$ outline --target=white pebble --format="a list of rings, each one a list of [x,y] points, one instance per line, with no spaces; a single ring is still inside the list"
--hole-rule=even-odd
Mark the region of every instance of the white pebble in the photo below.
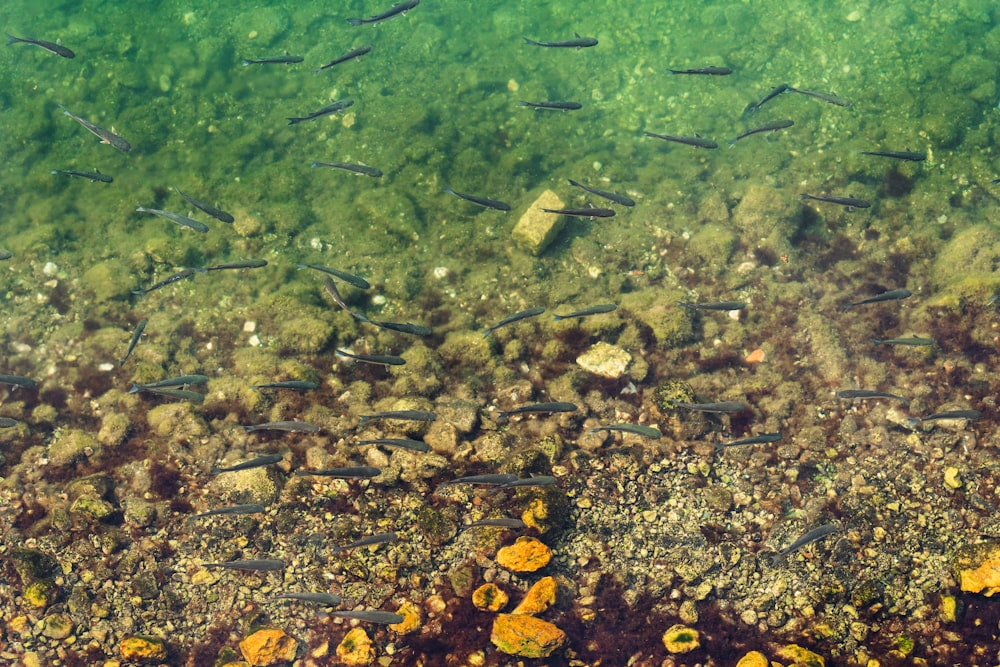
[[[55,263],[51,262],[47,262],[43,268],[43,273],[46,275],[54,275],[58,272],[59,268]]]
[[[433,269],[433,274],[436,279],[446,279],[450,274],[450,270],[446,267],[440,266]]]
[[[245,321],[243,327],[243,331],[247,333],[251,333],[255,332],[256,328],[256,321]]]

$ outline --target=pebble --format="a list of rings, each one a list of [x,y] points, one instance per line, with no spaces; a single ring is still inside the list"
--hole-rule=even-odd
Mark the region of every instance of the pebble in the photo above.
[[[54,613],[44,618],[42,632],[43,635],[49,638],[59,640],[67,638],[72,633],[74,626],[73,620],[64,614]]]
[[[119,652],[126,661],[140,662],[147,661],[157,661],[164,660],[167,656],[166,646],[161,640],[143,636],[133,636],[123,639],[119,646]]]
[[[700,639],[698,631],[681,624],[677,624],[672,626],[663,634],[662,639],[664,645],[668,652],[676,654],[690,652],[700,646]]]
[[[514,242],[525,251],[536,256],[540,255],[552,242],[561,230],[565,223],[565,216],[546,213],[540,209],[546,208],[551,209],[561,209],[565,206],[561,199],[552,190],[544,190],[527,209],[514,227],[511,233]]]
[[[507,594],[495,584],[488,583],[481,586],[474,591],[472,595],[472,602],[476,608],[485,611],[497,612],[503,609],[507,605],[509,598]]]

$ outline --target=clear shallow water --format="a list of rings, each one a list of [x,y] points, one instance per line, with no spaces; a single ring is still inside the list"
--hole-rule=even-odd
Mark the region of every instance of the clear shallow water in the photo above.
[[[424,1],[408,15],[377,26],[349,27],[346,17],[373,15],[387,3],[220,5],[205,10],[167,2],[136,9],[112,3],[56,6],[40,17],[34,4],[6,3],[0,11],[7,32],[63,42],[78,54],[69,61],[22,44],[0,50],[0,101],[5,129],[0,138],[0,245],[15,254],[0,267],[9,285],[3,296],[8,370],[105,390],[77,369],[119,359],[138,318],[151,318],[141,372],[210,372],[241,377],[240,354],[255,333],[265,342],[280,338],[281,323],[326,311],[318,284],[294,269],[299,261],[317,261],[364,274],[377,284],[385,304],[352,293],[347,298],[400,320],[426,321],[432,310],[443,322],[442,335],[483,327],[524,306],[599,303],[642,293],[757,300],[744,330],[706,318],[698,327],[702,339],[739,351],[763,344],[779,371],[737,380],[691,362],[692,349],[664,362],[658,345],[646,345],[655,378],[691,374],[711,398],[732,387],[760,397],[783,380],[782,393],[810,397],[839,381],[907,388],[918,385],[927,368],[911,358],[864,360],[847,344],[870,336],[927,332],[938,311],[913,309],[901,317],[842,320],[822,346],[818,377],[784,327],[818,332],[843,301],[905,284],[955,312],[955,303],[983,303],[996,284],[983,259],[969,285],[952,289],[945,274],[973,256],[936,265],[938,251],[972,225],[995,220],[995,133],[1000,32],[992,3],[672,3],[477,3]],[[547,253],[537,260],[512,248],[509,229],[540,192],[550,187],[575,207],[591,200],[565,185],[567,177],[631,194],[640,204],[608,221],[573,221]],[[212,230],[203,236],[133,211],[139,205],[189,213],[171,186],[234,212],[235,227],[206,219]],[[137,300],[128,293],[185,267],[260,257],[272,264],[264,271],[200,276]],[[750,120],[742,118],[745,107],[785,83],[851,100],[850,109],[788,93],[772,101]],[[135,147],[127,156],[103,144],[60,112],[58,105],[126,137]],[[801,193],[853,195],[874,202],[869,212],[799,205]],[[363,162],[386,172],[380,180],[309,168],[313,160]],[[442,193],[444,186],[511,202],[513,213],[486,212]],[[340,322],[319,344],[284,338],[280,345],[289,358],[356,335]],[[715,138],[722,147],[707,151],[644,138],[642,131]],[[796,123],[786,131],[748,138],[729,149],[727,141],[755,123],[787,117]],[[814,407],[790,407],[753,401],[774,431]],[[870,149],[928,151],[923,164],[887,163],[857,154]],[[286,120],[348,97],[356,102],[345,114],[289,126]],[[569,40],[576,33],[601,40],[593,49],[540,49],[522,39]],[[98,169],[116,178],[111,186],[52,176],[55,168]],[[521,100],[574,100],[584,108],[566,113],[524,109]],[[363,43],[373,45],[371,54],[317,74],[315,68]],[[728,77],[670,76],[668,68],[731,66]],[[302,64],[241,67],[243,58],[301,54]],[[45,429],[87,422],[86,408],[63,410]],[[735,213],[749,199],[761,216]],[[947,351],[961,362],[963,337]],[[954,398],[935,385],[934,402]],[[244,319],[259,322],[256,332],[243,331]],[[455,372],[473,376],[472,362]]]

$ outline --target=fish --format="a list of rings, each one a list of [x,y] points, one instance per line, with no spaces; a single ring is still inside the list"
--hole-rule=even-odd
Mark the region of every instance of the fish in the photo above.
[[[575,38],[570,40],[551,42],[542,42],[533,40],[525,37],[525,42],[530,45],[542,47],[555,48],[573,48],[577,49],[591,47],[595,46],[599,43],[598,39],[589,37],[582,37],[575,32]]]
[[[265,57],[257,59],[247,59],[243,60],[242,65],[247,66],[254,64],[294,64],[304,62],[304,57],[300,56],[286,55],[279,56]]]
[[[582,104],[577,102],[569,101],[541,101],[537,102],[521,101],[519,106],[529,107],[535,109],[560,110],[560,111],[573,110],[578,110],[582,108]]]
[[[48,41],[37,39],[16,37],[6,32],[8,39],[8,45],[12,45],[17,43],[21,43],[38,46],[58,56],[69,59],[75,58],[75,53],[67,47]]]
[[[5,374],[0,374],[0,384],[8,384],[28,389],[36,387],[37,383],[36,381],[30,378],[22,376]]]
[[[391,447],[398,447],[414,451],[425,452],[430,451],[430,446],[423,441],[407,438],[375,438],[377,439],[362,440],[357,442],[358,445],[379,445]]]
[[[63,175],[84,178],[94,182],[112,183],[114,179],[110,176],[102,173],[95,169],[93,172],[74,170],[65,170],[58,169],[50,171],[53,175]]]
[[[144,318],[138,322],[129,343],[126,353],[119,363],[119,366],[123,366],[125,362],[129,359],[138,343],[148,323],[148,320]]]
[[[666,141],[707,149],[714,149],[718,148],[718,143],[710,139],[703,138],[698,135],[692,136],[685,136],[667,135],[644,131],[643,133],[645,136],[659,139]]]
[[[298,264],[298,269],[311,269],[329,274],[346,282],[360,289],[369,289],[371,286],[369,282],[362,277],[343,271],[333,268],[315,264]]]
[[[746,307],[746,303],[741,301],[728,301],[701,303],[695,303],[683,301],[678,301],[678,304],[686,308],[693,310],[726,311],[742,310]]]
[[[776,554],[772,559],[772,566],[776,565],[786,556],[796,551],[809,544],[817,541],[831,534],[839,531],[839,527],[835,524],[825,524],[811,530],[796,540],[790,545]]]
[[[345,467],[322,469],[306,470],[302,469],[296,470],[295,475],[300,477],[309,476],[319,476],[348,479],[362,479],[375,477],[382,473],[379,468],[367,466],[353,466],[351,467]]]
[[[655,428],[639,424],[620,423],[596,427],[591,429],[588,433],[593,434],[603,431],[616,431],[635,434],[654,439],[659,439],[662,435],[661,431]]]
[[[794,121],[787,119],[772,121],[746,131],[729,141],[731,146],[736,144],[739,140],[755,134],[767,132],[773,132],[777,130],[787,128],[794,125]]]
[[[131,144],[113,131],[106,130],[72,113],[64,106],[58,105],[65,115],[76,121],[96,136],[100,138],[102,143],[108,144],[123,152],[130,152],[132,148]]]
[[[983,414],[981,411],[972,409],[958,409],[954,410],[949,410],[936,413],[922,417],[912,417],[908,419],[908,425],[912,427],[922,423],[930,421],[962,419],[973,421],[980,419]]]
[[[762,106],[771,100],[784,93],[790,90],[790,84],[784,83],[775,87],[758,102],[756,103],[751,103],[744,111],[743,115],[746,116],[758,112]]]
[[[906,151],[861,151],[860,154],[865,155],[883,157],[908,161],[923,161],[927,158],[925,153],[921,153]]]
[[[352,49],[324,65],[321,66],[316,69],[317,72],[333,67],[344,62],[364,56],[372,50],[372,45],[366,45],[364,46]]]
[[[333,298],[334,302],[349,314],[356,319],[363,322],[368,320],[364,316],[351,310],[344,301],[334,281],[328,276],[324,276],[323,281],[324,287],[327,292]]]
[[[166,211],[138,206],[135,211],[148,213],[162,217],[182,226],[201,233],[208,233],[209,227],[204,223],[182,215]]]
[[[506,317],[497,323],[484,330],[483,337],[487,337],[496,330],[507,325],[542,314],[546,309],[543,307],[534,307],[516,313]]]
[[[568,181],[571,186],[577,187],[607,200],[629,207],[635,206],[636,202],[628,196],[619,193],[597,189],[583,184],[574,180],[570,179]]]
[[[133,383],[128,393],[135,393],[152,389],[183,386],[198,385],[207,383],[209,378],[207,376],[198,374],[191,374],[174,377],[147,384]]]
[[[272,430],[299,433],[316,433],[322,430],[320,426],[308,422],[300,421],[275,421],[254,425],[250,425],[244,426],[245,432],[250,433],[259,431]]]
[[[191,197],[174,187],[175,192],[183,198],[186,202],[210,216],[223,222],[231,224],[235,221],[234,217],[230,214],[220,209]]]
[[[269,455],[264,455],[230,466],[224,468],[214,467],[211,468],[211,474],[216,475],[225,472],[232,472],[239,471],[261,467],[279,462],[285,457],[281,454],[271,454]]]
[[[208,569],[215,568],[236,569],[241,570],[264,571],[277,571],[285,569],[285,564],[282,560],[272,559],[256,559],[254,560],[238,560],[225,562],[203,563],[201,566]]]
[[[912,292],[906,289],[895,289],[883,292],[877,295],[847,304],[843,307],[842,312],[846,312],[851,308],[856,306],[887,301],[900,300],[910,297]]]
[[[489,496],[501,491],[516,488],[524,488],[556,485],[558,481],[555,477],[547,475],[536,475],[536,476],[525,478],[518,478],[513,480],[496,486],[490,491]]]
[[[486,208],[507,212],[511,210],[511,206],[503,201],[479,196],[460,193],[455,191],[449,187],[444,187],[444,192],[459,198]]]
[[[0,261],[5,261],[10,259],[13,257],[13,253],[4,249],[0,249]]]
[[[348,22],[353,26],[358,26],[366,24],[371,24],[392,18],[398,15],[404,15],[419,4],[419,0],[404,0],[403,2],[395,3],[387,10],[379,14],[366,18],[347,18]]]
[[[671,74],[680,75],[702,75],[723,76],[732,74],[733,70],[727,67],[709,66],[705,67],[678,70],[676,69],[667,69]]]
[[[231,506],[213,509],[194,515],[193,518],[202,518],[220,515],[237,515],[261,513],[267,510],[263,504],[239,504]]]
[[[749,408],[747,403],[739,401],[728,401],[724,402],[700,403],[678,402],[673,406],[696,411],[714,413],[731,414],[740,412]]]
[[[917,336],[885,339],[870,338],[870,343],[877,345],[893,345],[916,346],[932,346],[936,344],[935,340],[931,338],[924,338]]]
[[[150,393],[177,400],[184,400],[196,403],[200,403],[204,402],[204,395],[194,392],[180,389],[162,388],[146,388],[141,391],[145,393]]]
[[[254,260],[252,259],[204,267],[202,270],[204,272],[222,270],[261,268],[268,265],[267,260],[259,259]]]
[[[375,355],[353,354],[338,348],[334,351],[337,355],[361,362],[366,363],[380,365],[391,365],[396,366],[405,365],[406,361],[401,357],[393,355]]]
[[[365,546],[380,545],[398,540],[397,534],[393,532],[388,532],[384,533],[380,533],[367,536],[354,541],[346,545],[333,548],[333,553],[338,553]]]
[[[342,603],[342,597],[335,594],[320,592],[286,592],[274,596],[268,601],[288,600],[314,603],[326,606],[336,606]]]
[[[761,444],[773,443],[782,439],[782,434],[778,432],[773,433],[766,433],[748,437],[725,443],[717,443],[715,446],[716,451],[726,448],[739,446]]]
[[[577,217],[584,217],[592,219],[599,218],[607,218],[615,216],[616,212],[612,209],[596,207],[586,207],[584,208],[574,208],[552,209],[542,208],[541,210],[548,213]]]
[[[5,417],[0,417],[0,428],[11,428],[17,425],[18,421],[14,419]]]
[[[525,528],[526,524],[521,519],[510,517],[501,517],[497,518],[489,518],[476,521],[467,525],[466,528],[479,527],[497,527],[519,529]]]
[[[788,87],[787,92],[797,93],[811,97],[832,104],[843,107],[851,107],[852,103],[849,101],[833,94],[824,93]]]
[[[365,415],[359,415],[359,424],[363,424],[373,420],[389,419],[432,422],[438,417],[432,412],[417,410],[391,410]]]
[[[307,115],[302,117],[288,117],[289,125],[291,125],[306,121],[311,120],[327,115],[333,114],[351,107],[354,103],[354,99],[344,99],[333,103]]]
[[[807,200],[811,200],[828,203],[836,204],[847,207],[848,212],[858,208],[865,209],[870,208],[871,203],[865,200],[852,197],[826,196],[816,196],[808,194],[802,194],[800,199]]]
[[[837,398],[848,400],[875,398],[897,399],[907,405],[910,401],[904,397],[891,393],[876,390],[858,389],[854,390],[841,390],[836,393]]]
[[[403,333],[421,336],[427,336],[431,334],[432,330],[425,326],[409,323],[400,323],[374,320],[366,318],[366,322],[378,327]]]
[[[563,315],[555,314],[553,316],[554,321],[559,321],[572,318],[580,318],[593,315],[612,312],[618,309],[617,304],[600,304],[594,306],[574,311]]]
[[[314,168],[321,167],[325,167],[333,169],[347,171],[359,175],[363,175],[378,179],[384,175],[380,169],[366,165],[349,163],[333,162],[321,162],[315,161],[310,165]]]
[[[396,624],[401,623],[406,619],[403,615],[395,613],[376,610],[367,610],[353,611],[343,610],[329,612],[330,616],[380,624]]]
[[[197,272],[195,269],[187,268],[174,274],[154,284],[149,287],[132,290],[132,294],[137,295],[143,295],[161,288],[168,285],[193,276]]]
[[[542,402],[522,406],[508,411],[501,411],[497,418],[497,423],[507,422],[511,416],[520,414],[533,413],[557,413],[574,412],[578,410],[578,405],[568,402]]]
[[[256,389],[288,389],[305,391],[315,389],[319,386],[317,383],[307,381],[291,380],[289,381],[282,381],[266,383],[258,385],[252,385],[251,388]]]
[[[512,482],[518,479],[518,475],[501,473],[489,473],[487,474],[473,475],[465,476],[442,482],[439,486],[445,486],[459,484],[465,484],[495,486]]]

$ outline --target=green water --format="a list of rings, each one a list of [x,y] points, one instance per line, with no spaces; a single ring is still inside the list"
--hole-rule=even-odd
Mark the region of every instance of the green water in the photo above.
[[[424,0],[404,17],[353,28],[346,19],[380,13],[390,2],[200,3],[46,3],[17,0],[0,5],[0,21],[11,34],[60,42],[77,53],[71,61],[21,43],[0,49],[0,247],[14,254],[0,265],[3,341],[0,372],[15,372],[122,406],[109,388],[181,373],[204,372],[240,388],[253,381],[329,373],[332,348],[367,336],[373,352],[402,354],[408,344],[393,335],[367,330],[333,307],[316,277],[295,267],[312,261],[360,274],[376,285],[369,295],[345,288],[347,303],[375,318],[433,324],[449,368],[425,349],[427,384],[381,382],[378,399],[410,386],[431,400],[452,390],[484,406],[502,396],[503,408],[513,408],[514,367],[534,365],[556,325],[536,323],[522,349],[505,330],[502,352],[458,338],[531,306],[566,309],[623,300],[624,319],[587,329],[579,340],[608,339],[650,363],[648,379],[636,372],[636,414],[650,409],[653,384],[668,377],[689,380],[705,399],[752,399],[761,430],[809,426],[832,410],[809,402],[842,386],[871,386],[922,395],[924,413],[960,396],[982,399],[997,388],[981,367],[992,347],[988,320],[942,328],[972,307],[981,309],[1000,283],[995,143],[999,120],[1000,10],[994,2],[804,2],[483,2]],[[569,207],[610,205],[567,185],[567,178],[632,196],[639,203],[606,220],[573,219],[539,258],[515,248],[510,229],[545,189],[555,191]],[[859,340],[936,333],[945,352],[979,384],[929,380],[925,358],[857,350]],[[59,427],[91,428],[97,419],[83,399],[31,414],[13,397],[2,414],[33,423],[25,443],[40,446]],[[656,316],[679,300],[747,300],[751,305],[743,321],[678,313],[680,335],[657,330]],[[835,318],[842,303],[906,286],[921,300],[894,316]],[[180,270],[242,259],[267,259],[265,270],[200,274],[140,298],[130,294]],[[545,382],[585,385],[569,372],[581,342],[551,347],[562,369],[524,382],[542,400]],[[849,108],[786,92],[748,118],[743,111],[781,83],[850,100]],[[121,154],[63,115],[58,105],[129,140],[134,149]],[[211,227],[204,235],[134,211],[138,205],[193,215]],[[866,211],[800,203],[802,193],[859,197],[873,203]],[[111,371],[141,318],[151,321],[132,368]],[[234,214],[229,226],[192,210],[172,191],[174,187]],[[310,167],[313,160],[364,163],[385,172],[377,179]],[[511,203],[510,214],[483,209],[445,194],[444,187]],[[784,481],[764,489],[771,518],[791,516]],[[706,150],[644,137],[645,132],[715,139],[720,148]],[[331,117],[290,125],[287,121],[348,97],[355,105]],[[592,49],[539,48],[523,40],[566,41],[576,34],[600,40]],[[897,162],[860,155],[863,150],[925,151],[924,162]],[[98,170],[115,178],[111,185],[52,175],[52,169]],[[728,142],[759,122],[794,120],[788,129]],[[579,111],[530,110],[520,101],[579,101]],[[711,66],[731,67],[730,76],[680,76],[667,70]],[[241,66],[245,58],[302,55],[303,63]],[[373,51],[320,73],[316,68],[363,44]],[[769,362],[752,373],[739,362],[760,345]],[[783,526],[776,545],[806,531]],[[253,361],[257,345],[282,361]],[[246,413],[259,406],[241,390]],[[735,362],[697,364],[729,354]]]

